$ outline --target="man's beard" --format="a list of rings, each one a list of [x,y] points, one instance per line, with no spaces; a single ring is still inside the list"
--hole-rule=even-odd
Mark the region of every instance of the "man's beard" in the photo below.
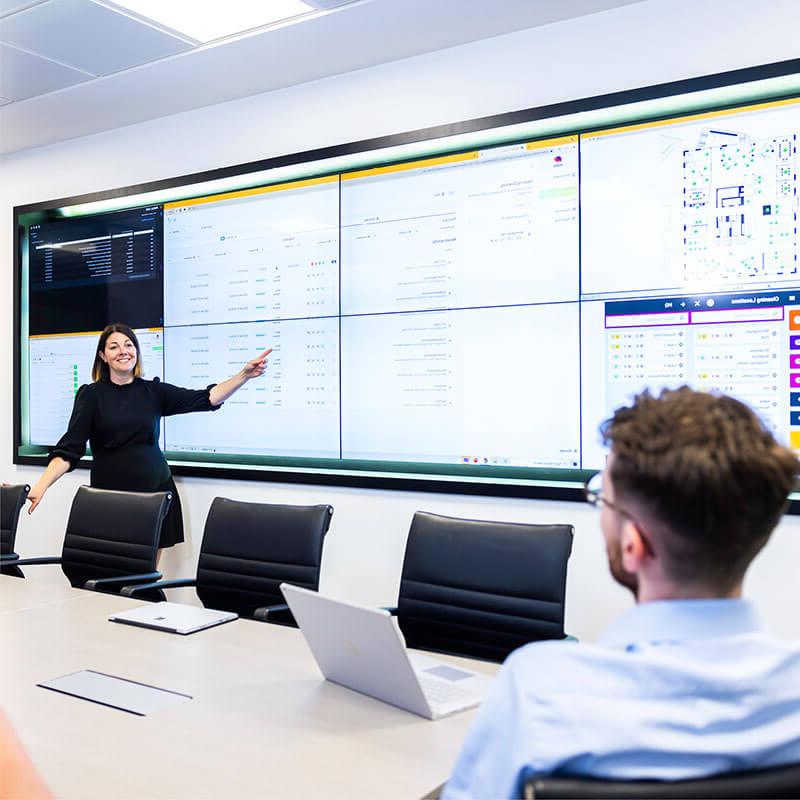
[[[623,568],[621,546],[619,539],[607,544],[607,553],[610,572],[617,583],[631,591],[634,597],[638,599],[638,578],[636,574],[627,571]]]

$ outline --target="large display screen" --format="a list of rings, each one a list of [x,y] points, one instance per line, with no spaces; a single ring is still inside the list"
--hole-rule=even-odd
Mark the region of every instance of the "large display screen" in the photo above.
[[[328,481],[519,494],[566,496],[605,461],[597,425],[638,391],[684,384],[733,394],[753,406],[782,441],[800,451],[800,277],[798,273],[797,195],[800,100],[774,97],[780,84],[743,85],[710,87],[602,108],[493,124],[445,137],[408,136],[405,141],[316,158],[290,159],[108,196],[16,208],[18,282],[17,461],[40,462],[66,428],[76,390],[89,379],[98,334],[108,322],[126,322],[138,331],[146,376],[196,388],[225,379],[266,348],[273,350],[266,376],[246,384],[218,413],[170,417],[163,422],[162,446],[177,470],[226,469],[248,477]]]

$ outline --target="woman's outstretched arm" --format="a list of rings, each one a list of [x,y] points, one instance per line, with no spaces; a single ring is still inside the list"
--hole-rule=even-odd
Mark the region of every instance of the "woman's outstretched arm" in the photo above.
[[[233,376],[211,388],[209,392],[209,400],[212,406],[217,406],[223,403],[249,380],[264,374],[267,364],[267,358],[272,351],[272,347],[245,364],[241,370]]]

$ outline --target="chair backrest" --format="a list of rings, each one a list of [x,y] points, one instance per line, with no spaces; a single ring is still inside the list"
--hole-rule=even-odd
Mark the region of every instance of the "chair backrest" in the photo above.
[[[62,552],[62,570],[73,586],[82,587],[88,580],[154,572],[161,527],[171,500],[171,494],[167,492],[145,493],[106,490],[81,486],[74,497],[68,521]]]
[[[318,589],[323,543],[334,509],[328,505],[300,506],[244,502],[218,497],[213,501],[207,517],[198,563],[196,590],[201,602],[208,607],[236,612],[242,616],[251,616],[257,608],[285,602],[278,586],[284,581],[313,590]]]
[[[515,648],[532,641],[564,638],[564,617],[567,562],[571,551],[573,530],[571,525],[540,525],[459,519],[417,511],[412,522],[406,547],[397,609],[399,624],[409,647],[469,656],[500,662]]]
[[[31,486],[23,485],[14,485],[0,486],[0,555],[5,555],[14,552],[16,534],[20,514]]]
[[[650,800],[668,800],[726,798],[733,800],[741,798],[800,798],[800,765],[793,764],[755,771],[727,773],[699,779],[675,781],[618,781],[589,778],[530,774],[523,777],[521,784],[521,796],[527,800]]]

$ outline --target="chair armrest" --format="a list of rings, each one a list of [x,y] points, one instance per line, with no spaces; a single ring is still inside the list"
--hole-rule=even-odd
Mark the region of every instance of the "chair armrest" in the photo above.
[[[179,578],[177,579],[171,579],[148,583],[124,586],[119,593],[124,596],[133,596],[138,592],[151,589],[161,589],[196,586],[196,578]]]
[[[48,564],[61,564],[62,558],[58,556],[53,556],[51,557],[39,557],[20,559],[12,559],[7,563],[12,563],[15,565],[25,565]]]
[[[382,610],[388,611],[392,616],[397,616],[398,611],[398,607],[381,607],[381,611]]]
[[[287,617],[293,621],[293,617],[287,604],[278,604],[270,606],[262,607],[256,609],[253,614],[253,619],[266,622],[271,621],[271,617],[276,617],[281,614]]]
[[[154,572],[113,577],[96,579],[92,579],[85,582],[83,588],[92,591],[97,591],[99,588],[112,587],[116,584],[123,584],[134,582],[154,581],[162,578],[162,573],[155,571]]]
[[[16,561],[20,558],[18,554],[13,552],[6,553],[0,554],[0,564],[4,563],[8,563]]]

